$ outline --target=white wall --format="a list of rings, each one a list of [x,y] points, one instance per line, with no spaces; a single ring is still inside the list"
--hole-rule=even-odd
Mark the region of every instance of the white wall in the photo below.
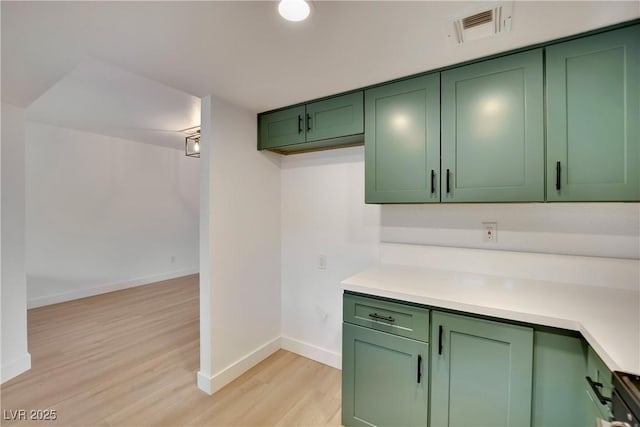
[[[202,114],[201,243],[201,266],[200,287],[201,319],[200,328],[201,350],[198,386],[207,393],[212,393],[273,352],[280,348],[281,323],[280,282],[280,178],[279,155],[256,151],[257,135],[255,114],[238,108],[210,95],[202,100]]]
[[[28,303],[30,307],[49,304],[198,272],[199,186],[199,160],[185,157],[183,151],[27,121],[26,129],[27,273]]]
[[[364,147],[344,149],[294,155],[282,158],[282,256],[283,346],[339,368],[341,307],[341,280],[378,262],[418,262],[439,259],[463,254],[469,257],[478,256],[472,251],[438,250],[437,246],[445,247],[495,249],[524,252],[522,256],[501,257],[499,252],[483,251],[484,259],[491,259],[497,269],[501,259],[515,259],[529,277],[550,280],[555,271],[565,283],[588,273],[576,271],[573,275],[571,269],[590,261],[575,257],[551,258],[527,253],[569,254],[640,259],[640,203],[510,204],[420,205],[364,205]],[[483,221],[498,221],[498,244],[482,243],[480,226]],[[610,263],[591,263],[598,272],[590,282],[601,285],[617,264],[615,260]],[[318,270],[318,254],[326,254],[326,270]],[[628,267],[634,263],[623,262],[625,271],[624,277],[638,277]],[[413,243],[399,248],[386,242]],[[514,274],[513,266],[505,266],[505,274]],[[464,260],[458,260],[455,267],[463,269]],[[626,283],[611,286],[630,286]]]
[[[381,232],[383,242],[393,242],[501,250],[640,259],[640,203],[531,203],[524,204],[386,205],[382,207]],[[498,233],[495,243],[482,242],[482,222],[496,222]]]
[[[377,262],[380,227],[380,205],[364,205],[364,175],[363,148],[357,147],[344,149],[293,155],[282,158],[282,301],[283,347],[333,366],[340,367],[342,307],[341,280]],[[318,269],[320,255],[326,256],[326,270]]]
[[[25,158],[24,135],[24,110],[2,103],[1,120],[1,290],[1,333],[1,357],[2,365],[1,379],[2,383],[29,369],[31,362],[27,347],[26,288],[25,265]]]

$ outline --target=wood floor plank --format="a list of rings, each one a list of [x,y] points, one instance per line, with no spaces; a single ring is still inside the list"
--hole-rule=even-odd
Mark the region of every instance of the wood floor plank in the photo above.
[[[32,369],[1,386],[0,393],[3,419],[10,410],[54,409],[58,412],[56,421],[16,420],[2,419],[2,426],[118,427],[123,426],[313,426],[340,425],[340,371],[283,350],[278,351],[211,397],[196,388],[195,378],[199,363],[199,319],[198,276],[188,276],[78,300],[28,310],[28,328],[29,348],[32,358]]]

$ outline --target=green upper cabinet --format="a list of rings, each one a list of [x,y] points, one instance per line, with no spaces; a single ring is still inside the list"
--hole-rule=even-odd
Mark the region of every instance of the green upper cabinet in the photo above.
[[[471,426],[494,427],[522,427],[531,425],[533,350],[533,329],[514,325],[433,311],[432,316],[431,355],[431,384],[430,427],[467,427]]]
[[[259,116],[259,149],[265,149],[302,143],[306,140],[304,129],[305,106],[298,106]]]
[[[551,46],[546,49],[547,133],[547,201],[631,201],[640,200],[640,25],[587,37]]]
[[[307,142],[322,140],[363,133],[363,92],[357,92],[350,94],[336,97],[308,104],[306,107],[306,128]]]
[[[440,138],[440,74],[432,74],[370,89],[365,92],[365,112],[366,116],[365,139],[365,203],[416,203],[439,202]]]
[[[284,154],[337,147],[365,144],[365,203],[376,203],[599,201],[640,201],[640,24],[636,21],[626,26],[562,42],[552,41],[531,49],[405,79],[258,115],[258,150],[267,149]]]
[[[442,73],[442,172],[441,189],[443,202],[497,202],[544,201],[543,66],[543,53],[541,48],[532,51],[516,54],[456,68]]]
[[[271,149],[285,152],[296,151],[348,144],[362,139],[363,127],[363,92],[359,91],[348,94],[334,97],[300,106],[259,115],[259,130],[258,149]]]

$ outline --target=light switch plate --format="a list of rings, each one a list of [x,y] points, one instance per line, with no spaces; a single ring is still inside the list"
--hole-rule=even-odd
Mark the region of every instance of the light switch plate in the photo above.
[[[327,259],[325,254],[320,254],[318,258],[318,264],[317,268],[320,270],[326,270],[327,264]]]

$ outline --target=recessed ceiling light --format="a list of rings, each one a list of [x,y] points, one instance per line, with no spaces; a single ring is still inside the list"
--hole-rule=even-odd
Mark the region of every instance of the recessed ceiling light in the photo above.
[[[281,16],[287,20],[295,22],[303,21],[309,16],[310,12],[310,7],[308,3],[304,0],[281,0],[278,7],[278,10]]]

